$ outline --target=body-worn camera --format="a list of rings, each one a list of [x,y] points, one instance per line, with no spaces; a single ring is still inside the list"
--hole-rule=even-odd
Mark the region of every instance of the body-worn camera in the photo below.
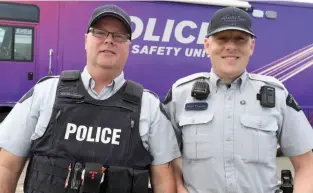
[[[261,100],[260,101],[261,106],[269,108],[271,108],[275,107],[275,89],[274,87],[266,86],[262,86],[260,90],[260,92],[261,93],[257,94],[257,100]]]

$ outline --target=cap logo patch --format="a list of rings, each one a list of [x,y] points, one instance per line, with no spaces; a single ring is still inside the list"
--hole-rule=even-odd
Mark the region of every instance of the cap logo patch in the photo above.
[[[240,16],[225,16],[220,20],[227,21],[245,21],[245,19]]]

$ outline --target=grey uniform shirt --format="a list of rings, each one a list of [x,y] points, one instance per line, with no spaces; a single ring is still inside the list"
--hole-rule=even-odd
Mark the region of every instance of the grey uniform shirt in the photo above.
[[[276,156],[277,142],[281,145],[283,153],[287,156],[293,156],[305,153],[313,149],[313,130],[303,112],[297,110],[296,103],[283,85],[276,78],[259,75],[253,75],[246,72],[239,78],[231,84],[230,89],[214,72],[209,73],[197,73],[181,79],[174,84],[165,101],[166,109],[169,113],[178,137],[178,141],[182,143],[183,167],[183,175],[186,187],[190,193],[273,193],[279,187],[276,172]],[[257,94],[264,85],[275,87],[276,104],[274,108],[262,107],[257,99]],[[197,81],[200,77],[210,84],[210,94],[206,100],[197,100],[191,96],[192,85]]]
[[[52,78],[35,85],[32,95],[28,93],[30,97],[21,103],[17,103],[10,113],[0,125],[0,146],[10,152],[18,156],[28,156],[31,140],[37,139],[43,135],[50,120],[55,99],[56,93],[56,89],[58,84],[59,78]],[[156,165],[166,163],[180,156],[180,152],[178,146],[174,131],[170,122],[162,112],[160,109],[160,101],[153,93],[146,91],[143,93],[139,129],[140,135],[144,146],[152,155],[154,158],[152,165]],[[95,84],[86,68],[82,73],[82,80],[85,87],[89,94],[96,99],[104,100],[108,98],[118,91],[121,88],[125,81],[123,72],[109,85],[104,88],[99,95],[94,90]]]

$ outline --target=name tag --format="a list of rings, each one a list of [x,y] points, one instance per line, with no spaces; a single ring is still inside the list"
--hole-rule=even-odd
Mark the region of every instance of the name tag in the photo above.
[[[187,103],[185,106],[185,110],[188,111],[193,111],[191,110],[199,111],[206,110],[208,107],[208,103],[204,102],[196,102],[192,103]]]

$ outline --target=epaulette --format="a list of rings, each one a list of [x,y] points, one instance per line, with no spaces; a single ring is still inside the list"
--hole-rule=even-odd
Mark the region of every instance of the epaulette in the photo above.
[[[159,98],[159,96],[154,92],[150,90],[146,89],[144,89],[144,92],[148,92],[155,96],[158,100]]]
[[[181,86],[187,83],[197,79],[206,78],[206,79],[210,78],[210,73],[206,72],[198,72],[200,73],[195,73],[182,78],[177,80],[173,85],[174,88],[177,87]]]
[[[38,80],[37,84],[45,81],[52,78],[58,78],[61,76],[46,76],[42,77],[42,78]]]
[[[278,87],[284,90],[286,90],[286,89],[282,82],[275,78],[276,77],[268,76],[264,75],[256,74],[249,73],[248,76],[248,78],[254,80],[261,81],[265,83],[269,84],[273,86]]]

